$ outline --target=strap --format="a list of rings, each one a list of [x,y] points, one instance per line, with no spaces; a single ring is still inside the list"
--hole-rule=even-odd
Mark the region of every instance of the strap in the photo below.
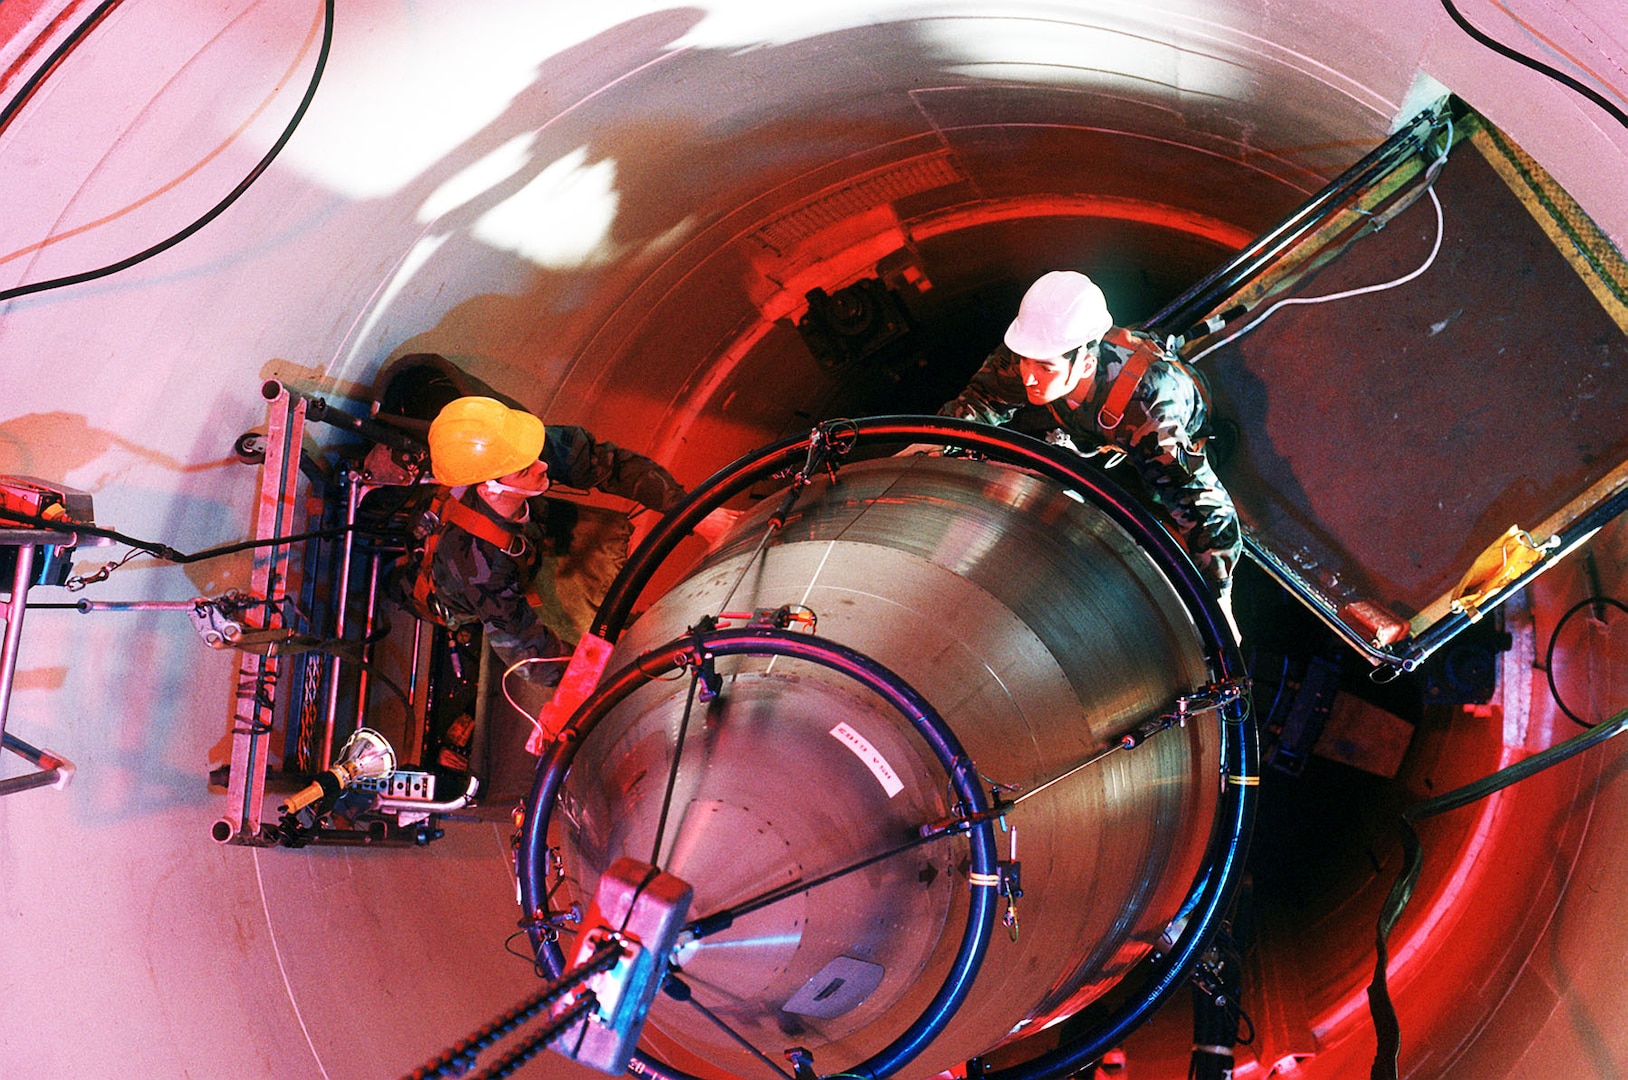
[[[1104,433],[1111,433],[1122,421],[1124,412],[1143,376],[1154,361],[1166,358],[1154,342],[1146,338],[1132,335],[1122,328],[1113,327],[1104,339],[1117,346],[1131,350],[1131,354],[1113,383],[1097,417],[1098,424]]]
[[[437,528],[425,539],[417,573],[413,581],[411,596],[416,613],[433,621],[444,624],[447,620],[441,616],[441,607],[435,602],[433,581],[431,569],[442,531]]]
[[[494,521],[451,496],[450,488],[439,488],[427,511],[442,523],[425,538],[419,571],[413,583],[412,598],[419,613],[430,615],[435,621],[446,624],[449,620],[441,614],[446,610],[435,598],[432,569],[437,548],[447,526],[456,527],[491,544],[521,563],[526,601],[534,608],[542,603],[530,578],[536,552],[526,540],[519,524]]]
[[[526,554],[527,544],[519,526],[511,523],[501,523],[467,506],[447,493],[438,496],[431,509],[444,523],[453,525],[493,545],[511,557],[520,558]]]

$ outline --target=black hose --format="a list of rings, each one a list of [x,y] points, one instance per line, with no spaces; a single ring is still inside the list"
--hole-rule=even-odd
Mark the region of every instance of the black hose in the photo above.
[[[81,42],[85,36],[123,0],[105,0],[75,27],[13,97],[0,112],[0,135],[4,132],[16,115],[32,96],[39,86]]]
[[[192,223],[169,237],[133,255],[99,268],[0,291],[0,304],[22,296],[94,280],[120,272],[172,248],[202,229],[232,205],[269,167],[295,132],[310,104],[320,83],[330,51],[334,26],[334,0],[325,0],[324,33],[317,60],[307,88],[294,114],[275,143],[256,165],[232,191]],[[75,33],[97,19],[118,0],[107,0]],[[11,103],[17,106],[32,87],[26,87]],[[49,63],[35,78],[49,70]]]
[[[66,536],[81,534],[111,539],[118,543],[145,551],[165,561],[180,564],[189,564],[260,547],[280,546],[313,539],[331,539],[357,529],[356,525],[345,525],[293,535],[246,541],[223,545],[190,554],[180,552],[167,545],[140,540],[110,529],[0,509],[0,520],[60,533]]]
[[[1573,722],[1586,729],[1591,729],[1596,725],[1585,720],[1569,708],[1560,694],[1554,675],[1554,659],[1556,647],[1561,631],[1575,614],[1588,607],[1594,607],[1598,616],[1599,610],[1607,605],[1628,614],[1628,605],[1609,597],[1593,595],[1577,603],[1566,611],[1557,622],[1551,635],[1545,656],[1544,668],[1552,699],[1559,710]]]
[[[1485,34],[1467,21],[1450,0],[1441,0],[1442,5],[1453,20],[1467,35],[1484,46],[1513,61],[1548,77],[1585,96],[1607,112],[1623,126],[1628,127],[1628,113],[1598,92],[1573,77],[1517,51]]]
[[[1628,709],[1609,720],[1559,744],[1462,787],[1419,802],[1403,812],[1400,825],[1404,854],[1404,869],[1390,891],[1378,922],[1376,938],[1376,963],[1374,977],[1367,991],[1378,1044],[1369,1080],[1398,1080],[1401,1029],[1387,985],[1388,937],[1409,902],[1418,881],[1423,863],[1422,845],[1413,826],[1414,822],[1470,804],[1594,747],[1628,729]]]

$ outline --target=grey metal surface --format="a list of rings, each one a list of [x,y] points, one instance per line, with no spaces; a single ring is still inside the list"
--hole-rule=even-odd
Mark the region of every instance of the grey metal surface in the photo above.
[[[1149,557],[1097,512],[1034,477],[987,463],[919,457],[860,463],[810,490],[759,562],[746,566],[764,527],[763,513],[744,521],[721,550],[641,616],[621,642],[612,667],[683,632],[734,592],[730,612],[801,604],[817,613],[819,634],[860,650],[896,671],[938,708],[989,780],[1027,791],[1058,775],[1207,680],[1194,626]],[[946,816],[945,778],[903,720],[832,672],[771,657],[719,661],[724,689],[712,706],[694,705],[659,864],[695,885],[698,916],[784,883],[812,877],[901,843],[921,824]],[[999,932],[967,1004],[911,1073],[932,1074],[1096,997],[1146,952],[1189,886],[1211,828],[1218,760],[1213,726],[1196,722],[1085,770],[1028,801],[1009,815],[1024,873],[1017,942]],[[918,1014],[946,972],[966,914],[965,845],[957,839],[921,848],[769,906],[678,959],[699,1000],[771,1059],[789,1044],[813,1049],[822,1072],[868,1057]],[[588,894],[599,871],[618,855],[650,859],[672,752],[690,686],[687,678],[649,685],[599,726],[577,759],[568,786],[568,863]],[[746,1077],[771,1074],[691,1008],[667,1001],[653,1011],[651,1024],[696,1053]],[[835,1016],[784,1010],[840,957],[884,968],[874,992]]]

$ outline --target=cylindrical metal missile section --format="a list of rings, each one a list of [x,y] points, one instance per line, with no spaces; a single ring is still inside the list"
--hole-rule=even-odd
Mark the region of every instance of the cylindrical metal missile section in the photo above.
[[[1002,859],[1017,858],[1022,894],[1007,928],[997,930],[967,1001],[906,1075],[932,1075],[1073,1012],[1104,993],[1153,948],[1191,888],[1211,837],[1221,780],[1217,724],[1207,715],[1067,774],[1211,678],[1195,623],[1156,561],[1105,515],[1047,480],[1015,468],[974,460],[916,456],[857,462],[807,488],[771,542],[759,550],[770,507],[746,517],[707,561],[643,612],[619,641],[611,671],[714,614],[731,621],[769,611],[885,664],[933,705],[1011,808],[997,837]],[[651,682],[597,724],[575,758],[554,818],[568,873],[585,897],[616,857],[650,860],[694,886],[696,917],[890,850],[954,811],[944,772],[904,718],[837,672],[783,657],[719,657],[720,690],[712,702],[693,701],[689,675]],[[679,949],[674,961],[695,1002],[658,998],[645,1033],[658,1054],[675,1046],[743,1078],[770,1077],[790,1046],[810,1049],[822,1075],[867,1058],[917,1015],[945,977],[967,921],[967,841],[951,836],[781,899]],[[671,765],[687,705],[692,710],[669,797]]]

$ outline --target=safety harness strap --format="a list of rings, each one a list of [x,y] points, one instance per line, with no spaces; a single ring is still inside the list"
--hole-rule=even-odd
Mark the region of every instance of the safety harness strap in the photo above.
[[[1154,362],[1166,356],[1151,339],[1134,335],[1122,328],[1112,327],[1104,340],[1132,352],[1110,388],[1108,395],[1098,414],[1098,425],[1105,434],[1110,433],[1121,423],[1125,410],[1142,378]]]
[[[432,504],[432,510],[444,523],[453,525],[495,546],[512,557],[523,558],[528,546],[518,523],[496,521],[451,497],[450,491],[445,491],[437,495],[436,503]]]
[[[436,550],[448,526],[456,527],[491,544],[522,563],[526,600],[535,608],[542,602],[531,581],[530,571],[536,552],[526,540],[519,524],[495,521],[453,498],[449,488],[441,487],[431,503],[428,512],[440,524],[426,537],[418,573],[413,585],[412,598],[418,611],[444,624],[450,621],[444,616],[445,608],[435,599],[432,569]]]

